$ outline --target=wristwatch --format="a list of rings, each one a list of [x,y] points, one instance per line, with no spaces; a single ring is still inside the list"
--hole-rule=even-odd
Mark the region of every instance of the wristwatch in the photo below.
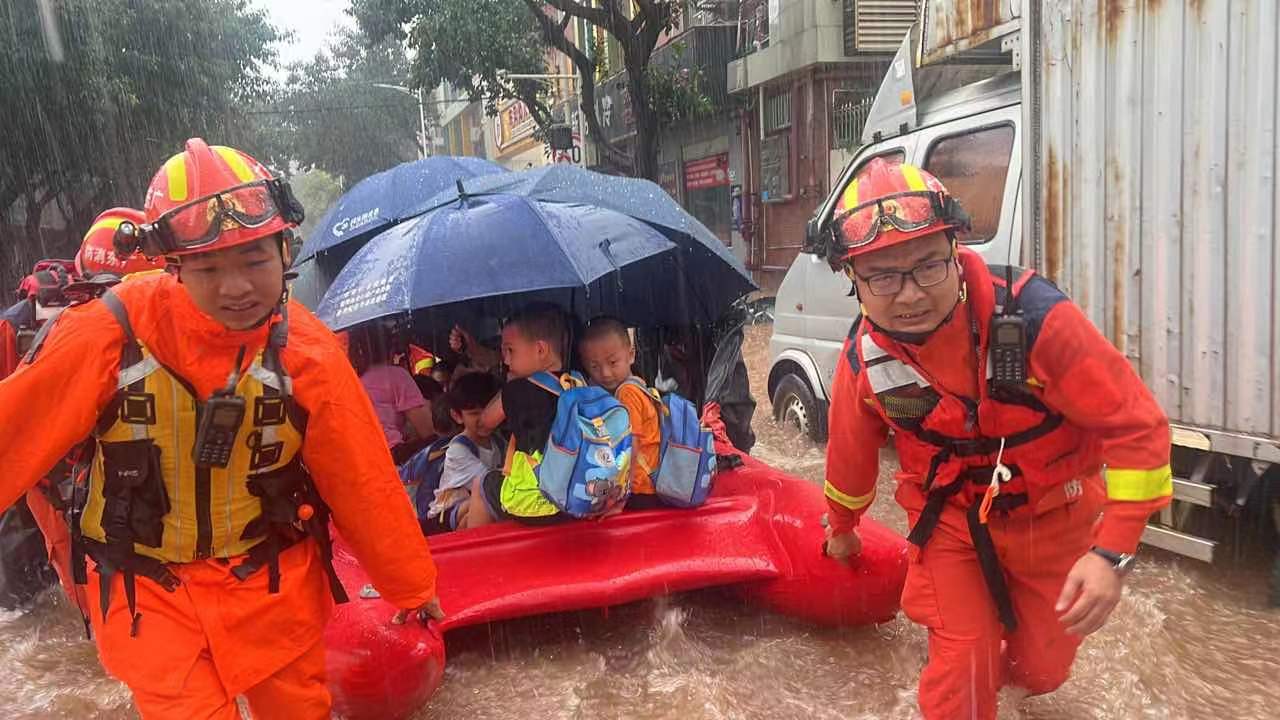
[[[1114,570],[1123,577],[1129,573],[1132,569],[1136,559],[1135,554],[1121,553],[1117,553],[1097,546],[1091,547],[1091,552],[1105,559],[1112,564]]]

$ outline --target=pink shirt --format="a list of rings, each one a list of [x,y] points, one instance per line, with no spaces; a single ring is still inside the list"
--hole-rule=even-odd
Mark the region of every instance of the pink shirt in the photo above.
[[[370,367],[360,378],[362,384],[369,396],[388,442],[389,447],[394,447],[404,440],[403,430],[406,420],[404,414],[408,410],[425,406],[426,402],[409,372],[398,366],[381,364]]]

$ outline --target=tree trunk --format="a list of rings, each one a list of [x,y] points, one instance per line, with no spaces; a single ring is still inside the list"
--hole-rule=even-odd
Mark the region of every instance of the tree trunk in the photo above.
[[[645,43],[640,42],[627,49],[626,62],[628,74],[628,92],[630,97],[636,132],[633,151],[633,174],[637,177],[648,179],[656,182],[658,178],[658,155],[659,149],[658,118],[649,96],[647,69],[653,46],[645,47]]]

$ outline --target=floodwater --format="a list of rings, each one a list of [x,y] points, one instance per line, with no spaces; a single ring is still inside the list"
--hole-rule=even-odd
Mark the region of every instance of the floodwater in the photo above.
[[[925,633],[901,617],[882,626],[838,631],[818,629],[741,605],[736,599],[711,591],[667,597],[609,610],[572,613],[503,623],[451,633],[445,684],[416,720],[669,718],[673,719],[906,719],[916,717],[915,684],[926,655]],[[1030,699],[1008,690],[1002,697],[1001,719],[1052,720],[1083,718],[1276,718],[1280,707],[1280,610],[1267,609],[1265,566],[1261,559],[1223,562],[1212,567],[1147,548],[1109,625],[1085,642],[1069,682],[1054,694]],[[103,674],[74,612],[56,591],[48,593],[26,614],[0,614],[0,718],[135,718],[126,689]],[[759,404],[756,456],[801,477],[821,483],[824,450],[789,429],[774,426],[764,393],[769,327],[750,327],[745,351]],[[873,517],[901,531],[906,521],[892,500],[892,457],[886,455]]]

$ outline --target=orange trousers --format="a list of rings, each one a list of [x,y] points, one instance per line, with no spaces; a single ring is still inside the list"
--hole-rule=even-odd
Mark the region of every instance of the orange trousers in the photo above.
[[[136,635],[130,636],[131,621],[120,575],[112,576],[110,607],[104,622],[98,600],[99,573],[89,571],[89,615],[103,668],[130,687],[137,708],[144,720],[239,720],[235,696],[244,695],[256,720],[329,718],[331,699],[325,681],[325,652],[322,635],[331,605],[322,568],[315,557],[314,543],[304,542],[285,551],[281,557],[281,593],[267,594],[265,568],[241,582],[230,574],[231,564],[210,560],[170,566],[182,583],[171,594],[148,578],[136,578],[138,619]]]
[[[1056,689],[1067,679],[1082,637],[1067,634],[1054,607],[1071,566],[1092,546],[1093,529],[1106,497],[1100,479],[1081,483],[1079,493],[1051,509],[1034,513],[1027,508],[1006,515],[993,513],[988,524],[1006,580],[1018,623],[1015,632],[1005,632],[981,571],[963,507],[948,504],[934,533],[921,551],[914,547],[902,598],[905,615],[928,628],[928,659],[919,683],[918,703],[926,720],[993,720],[996,716],[997,693],[1006,683],[1040,695]],[[914,525],[925,502],[918,484],[902,482],[896,494]]]

